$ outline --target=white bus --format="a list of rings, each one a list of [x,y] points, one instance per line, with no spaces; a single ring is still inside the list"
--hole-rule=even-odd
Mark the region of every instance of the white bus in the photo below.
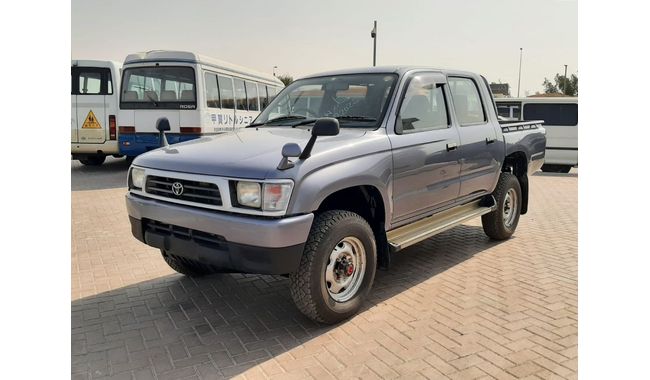
[[[117,123],[119,90],[121,63],[109,61],[85,60],[71,60],[71,148],[72,158],[80,160],[84,165],[100,165],[105,161],[106,155],[119,156],[119,151],[116,127]]]
[[[119,145],[121,154],[132,157],[159,147],[160,143],[155,123],[159,118],[165,117],[170,121],[171,130],[165,134],[170,144],[190,140],[201,136],[230,131],[248,125],[285,85],[276,77],[215,59],[189,52],[175,51],[150,51],[128,55],[124,63],[120,101]]]
[[[547,144],[545,154],[545,164],[541,167],[544,172],[553,172],[568,173],[571,168],[578,165],[578,97],[527,97],[525,98],[495,98],[499,116],[515,120],[544,120],[544,127],[546,131]]]

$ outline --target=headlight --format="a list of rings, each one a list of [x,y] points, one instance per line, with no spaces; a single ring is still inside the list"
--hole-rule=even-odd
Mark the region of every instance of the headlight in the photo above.
[[[286,209],[292,192],[292,183],[264,183],[263,210],[268,211],[282,211]]]
[[[237,183],[237,200],[239,205],[248,207],[259,208],[261,207],[261,191],[260,184],[255,182],[245,182],[241,181]]]
[[[133,167],[131,170],[131,183],[134,188],[137,188],[142,189],[144,185],[145,173],[144,169],[138,168]]]

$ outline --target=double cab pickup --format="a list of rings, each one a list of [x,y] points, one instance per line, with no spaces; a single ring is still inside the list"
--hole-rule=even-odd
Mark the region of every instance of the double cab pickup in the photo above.
[[[162,147],[136,157],[129,171],[126,201],[133,235],[145,244],[160,249],[163,259],[176,271],[192,277],[218,272],[233,272],[288,275],[291,296],[300,312],[321,323],[336,323],[356,314],[371,289],[377,268],[388,269],[392,254],[473,218],[481,217],[484,231],[491,239],[506,240],[514,233],[521,215],[527,213],[529,194],[528,176],[543,165],[546,140],[542,121],[501,123],[486,78],[470,72],[399,66],[334,71],[305,77],[287,86],[247,128]],[[164,134],[166,121],[158,120],[159,133]]]

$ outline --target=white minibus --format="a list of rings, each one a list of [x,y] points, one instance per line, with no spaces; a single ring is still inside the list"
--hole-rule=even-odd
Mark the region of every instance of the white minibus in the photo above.
[[[514,120],[544,120],[547,142],[545,154],[545,163],[542,167],[542,171],[551,172],[568,173],[571,168],[578,165],[578,97],[527,97],[525,98],[495,98],[499,116]]]
[[[119,150],[117,138],[117,123],[119,90],[121,63],[110,61],[86,60],[71,60],[71,147],[72,159],[76,159],[85,165],[100,165],[104,162],[107,155],[119,156]]]
[[[151,51],[128,55],[124,61],[120,102],[119,145],[121,154],[131,157],[159,147],[160,143],[156,123],[158,119],[164,117],[169,120],[171,130],[165,134],[169,144],[195,139],[201,136],[231,131],[248,125],[285,85],[274,76],[190,52],[174,51]]]

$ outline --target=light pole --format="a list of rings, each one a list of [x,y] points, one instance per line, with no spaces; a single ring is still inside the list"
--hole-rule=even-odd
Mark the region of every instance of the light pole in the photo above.
[[[376,51],[377,31],[377,22],[376,19],[374,22],[374,26],[371,32],[371,37],[373,40],[373,66],[376,66]]]
[[[522,60],[523,48],[520,48],[520,58],[519,73],[518,82],[517,93],[517,97],[521,96],[520,95],[520,88],[521,70]]]
[[[274,78],[276,76],[275,69],[279,66],[273,66],[273,74]]]
[[[563,91],[564,95],[566,95],[566,91],[567,77],[567,66],[565,63],[564,68],[565,66],[564,81]]]

